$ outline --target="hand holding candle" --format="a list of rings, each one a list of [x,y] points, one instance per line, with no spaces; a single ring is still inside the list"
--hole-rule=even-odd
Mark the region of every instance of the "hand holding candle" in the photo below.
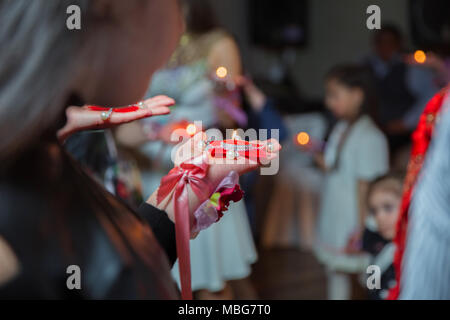
[[[243,158],[258,162],[262,159],[267,159],[267,152],[272,152],[271,147],[256,143],[243,140],[237,135],[237,131],[235,129],[231,138],[221,141],[209,141],[206,147],[212,157],[219,159],[225,159],[232,160],[243,159]]]
[[[221,92],[234,91],[236,88],[236,84],[234,80],[231,76],[228,70],[225,66],[219,66],[215,71],[211,77],[214,82],[216,91]]]
[[[214,222],[209,220],[199,222],[197,218],[202,219],[206,217],[206,209],[198,210],[203,204],[208,205],[212,199],[217,204],[223,203],[225,207],[230,199],[238,200],[243,197],[237,184],[238,175],[258,168],[258,162],[253,161],[239,162],[235,161],[227,162],[219,162],[207,156],[207,135],[202,132],[196,135],[176,150],[175,166],[168,175],[162,178],[160,188],[146,201],[154,206],[166,211],[170,219],[175,222],[177,252],[179,265],[182,299],[192,299],[189,237]],[[239,140],[235,134],[232,139],[217,142],[223,144],[231,144],[234,149],[242,145],[257,145],[267,149],[270,153],[270,159],[275,159],[281,147],[276,140],[247,142]],[[218,205],[219,209],[224,210],[223,205]],[[220,189],[221,184],[226,189]],[[216,214],[220,218],[220,211]]]

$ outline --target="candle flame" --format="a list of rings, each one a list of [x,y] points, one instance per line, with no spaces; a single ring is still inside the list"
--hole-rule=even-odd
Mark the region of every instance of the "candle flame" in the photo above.
[[[425,62],[427,58],[425,52],[421,50],[417,50],[414,54],[414,58],[416,62],[421,64]]]
[[[192,136],[196,133],[197,129],[195,125],[193,124],[189,124],[186,128],[186,132],[191,136]]]
[[[310,139],[310,137],[308,133],[304,132],[299,132],[297,136],[297,142],[301,145],[307,145],[309,143]]]
[[[226,77],[228,73],[227,68],[226,68],[222,66],[220,67],[218,67],[216,71],[216,74],[218,78],[224,78]]]

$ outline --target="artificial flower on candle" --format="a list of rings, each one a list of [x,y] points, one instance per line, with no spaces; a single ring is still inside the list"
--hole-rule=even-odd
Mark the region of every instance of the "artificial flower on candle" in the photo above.
[[[218,192],[214,193],[210,200],[211,204],[213,204],[219,214],[218,222],[223,215],[223,212],[228,211],[229,201],[237,202],[243,198],[243,192],[240,188],[239,184],[235,184],[234,187],[222,188]]]

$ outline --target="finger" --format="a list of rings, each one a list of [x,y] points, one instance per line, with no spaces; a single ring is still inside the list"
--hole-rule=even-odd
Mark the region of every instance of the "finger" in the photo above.
[[[157,96],[143,101],[146,108],[152,108],[154,107],[163,105],[164,106],[171,106],[175,104],[175,100],[169,97],[165,96]]]
[[[276,139],[273,138],[265,141],[255,140],[257,141],[251,141],[251,143],[263,145],[266,147],[266,150],[268,154],[274,154],[278,153],[281,149],[282,148],[280,144]]]
[[[281,145],[279,143],[276,139],[269,139],[271,140],[261,141],[257,140],[255,141],[251,141],[252,144],[257,144],[265,146],[266,150],[266,154],[264,158],[253,159],[249,158],[244,158],[240,157],[234,160],[218,158],[211,159],[213,164],[219,166],[226,166],[227,170],[231,171],[232,170],[237,172],[241,174],[251,171],[263,165],[269,165],[271,161],[277,158],[281,149]]]
[[[234,79],[237,86],[245,86],[249,84],[249,80],[245,76],[239,75],[234,78],[236,79]]]
[[[171,112],[169,108],[165,106],[160,106],[155,108],[149,109],[137,109],[139,110],[124,113],[114,112],[114,110],[108,120],[101,120],[101,112],[97,111],[94,111],[87,109],[83,112],[87,112],[92,119],[97,125],[108,124],[119,124],[126,123],[141,119],[146,118],[153,116],[164,115],[168,114]]]
[[[148,110],[139,110],[135,111],[126,113],[117,113],[113,112],[108,120],[105,121],[105,123],[118,124],[126,123],[148,117],[149,117],[153,114]]]
[[[162,99],[173,99],[171,98],[166,95],[156,95],[158,96],[154,96],[150,98],[149,98],[146,100],[144,101],[148,101]]]
[[[149,114],[147,115],[151,116],[166,115],[171,113],[171,110],[166,106],[157,106],[159,107],[152,108],[149,110]]]

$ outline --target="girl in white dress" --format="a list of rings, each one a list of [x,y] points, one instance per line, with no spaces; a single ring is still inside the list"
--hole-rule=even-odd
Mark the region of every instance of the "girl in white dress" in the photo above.
[[[316,246],[316,253],[318,258],[326,267],[328,275],[328,298],[333,299],[347,299],[351,297],[351,274],[361,273],[367,264],[368,257],[360,253],[361,238],[364,227],[366,212],[365,204],[368,186],[371,180],[388,172],[388,147],[385,137],[367,114],[373,106],[373,101],[371,93],[370,76],[363,68],[356,66],[340,66],[333,69],[326,78],[326,105],[339,121],[333,129],[323,154],[317,154],[316,159],[320,167],[325,171],[326,175],[320,210]]]

